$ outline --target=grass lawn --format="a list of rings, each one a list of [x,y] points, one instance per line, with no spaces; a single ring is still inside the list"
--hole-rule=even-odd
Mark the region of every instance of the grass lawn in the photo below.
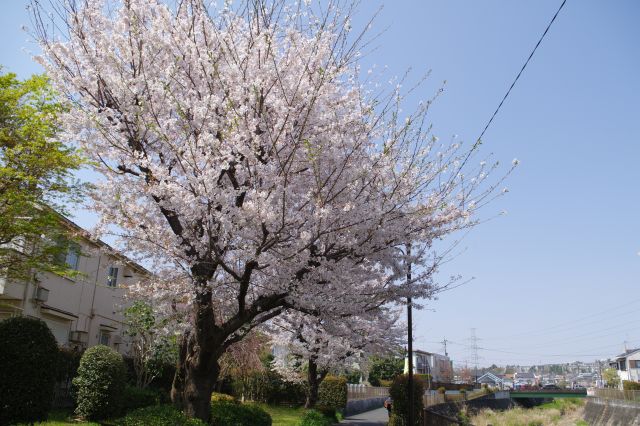
[[[273,421],[272,426],[297,426],[305,410],[301,407],[296,408],[292,408],[284,406],[274,406],[263,404],[256,404],[270,414]],[[72,412],[61,410],[57,410],[50,413],[47,421],[39,425],[54,426],[66,426],[70,425],[83,426],[100,426],[99,423],[89,422],[74,422]]]
[[[549,425],[564,426],[582,426],[587,424],[582,420],[584,399],[555,399],[554,401],[532,408],[527,409],[523,408],[515,408],[504,411],[493,411],[489,409],[483,410],[479,413],[471,418],[471,424],[478,426],[498,425],[511,426],[529,425],[536,426],[545,426]]]
[[[70,425],[83,426],[100,426],[99,423],[89,422],[77,422],[73,420],[73,413],[67,410],[54,410],[49,413],[48,420],[42,423],[38,423],[38,425],[57,426],[66,426]]]
[[[266,411],[271,415],[273,423],[271,424],[274,426],[297,426],[305,410],[301,407],[296,408],[292,408],[284,406],[275,406],[263,404],[256,404],[260,407]]]

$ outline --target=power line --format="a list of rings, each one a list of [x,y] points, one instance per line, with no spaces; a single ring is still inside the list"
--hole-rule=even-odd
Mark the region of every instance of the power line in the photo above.
[[[563,0],[560,6],[551,20],[529,56],[509,88],[496,109],[484,128],[477,140],[480,141],[497,114],[503,104],[530,61],[536,51],[560,12],[564,6],[567,0]]]
[[[611,348],[619,346],[618,344],[610,345],[606,345],[595,347],[591,347],[586,351],[595,351],[591,353],[536,353],[512,351],[507,349],[497,348],[490,348],[477,346],[477,340],[481,340],[476,337],[476,345],[470,344],[472,345],[457,342],[447,339],[448,343],[463,347],[468,350],[472,350],[472,355],[474,355],[476,351],[481,351],[517,355],[521,355],[532,359],[542,357],[585,357],[590,356],[597,357],[609,354],[611,352],[603,353],[596,353],[597,350]],[[635,342],[630,342],[634,344],[640,343],[640,341]],[[483,357],[477,356],[480,360]],[[473,328],[472,334],[475,330]]]
[[[637,313],[637,310],[620,313],[620,308],[632,305],[636,303],[640,302],[640,298],[623,303],[620,305],[612,306],[601,311],[567,321],[559,322],[552,326],[540,329],[536,329],[509,335],[503,335],[498,338],[485,338],[485,340],[503,340],[523,337],[531,337],[532,334],[548,334],[549,331],[560,329],[561,332],[567,331],[564,329],[571,329],[576,328],[572,325],[577,323],[580,326],[592,323],[592,322],[585,323],[585,320],[606,315],[607,315],[607,318],[597,321],[599,322],[622,316],[624,316]],[[615,312],[612,316],[611,312]]]

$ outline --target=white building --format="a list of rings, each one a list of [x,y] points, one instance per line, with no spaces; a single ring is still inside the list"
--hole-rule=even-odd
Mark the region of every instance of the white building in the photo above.
[[[86,237],[87,233],[71,221],[60,218],[70,231],[79,236],[79,242],[71,247],[66,255],[65,261],[69,268],[79,272],[78,276],[73,277],[63,276],[47,272],[37,272],[30,281],[11,281],[0,275],[0,320],[11,316],[22,315],[41,319],[49,326],[59,345],[65,347],[82,349],[99,344],[107,345],[125,354],[128,350],[126,339],[123,338],[122,319],[122,311],[124,287],[151,273],[144,268],[119,254],[105,254],[103,249],[111,249],[106,243],[93,241]]]
[[[610,362],[610,366],[616,369],[621,381],[626,380],[637,382],[640,382],[640,348],[628,350],[624,353],[617,356]]]
[[[452,382],[453,378],[453,370],[451,361],[448,356],[419,350],[413,350],[413,370],[414,374],[427,374],[431,375],[432,381],[439,382]],[[408,364],[408,357],[405,357],[405,361],[404,374],[408,373],[409,369]]]
[[[532,386],[538,384],[538,379],[533,372],[518,372],[514,374],[514,387],[523,386]]]

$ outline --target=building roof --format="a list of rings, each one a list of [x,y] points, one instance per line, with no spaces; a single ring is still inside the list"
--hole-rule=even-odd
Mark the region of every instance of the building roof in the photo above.
[[[534,373],[528,372],[523,372],[521,373],[515,373],[516,379],[535,379],[535,377]]]
[[[432,352],[424,351],[425,350],[414,349],[413,352],[415,356],[415,354],[428,355],[433,355],[438,357],[447,358],[448,358],[448,356]]]
[[[70,229],[89,242],[99,247],[107,250],[109,254],[125,264],[136,270],[143,275],[152,276],[153,274],[143,266],[127,257],[127,256],[123,254],[104,241],[92,237],[89,232],[65,216],[55,210],[51,209],[53,211],[58,215],[62,223]]]
[[[487,372],[478,378],[477,381],[481,383],[486,382],[500,383],[504,380],[502,379],[496,375],[490,372]]]
[[[617,355],[615,358],[625,358],[639,351],[640,351],[640,348],[635,348],[637,349],[632,349],[626,350],[626,352],[622,354]]]

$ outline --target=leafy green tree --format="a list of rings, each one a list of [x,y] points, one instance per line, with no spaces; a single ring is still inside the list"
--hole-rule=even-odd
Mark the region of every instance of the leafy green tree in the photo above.
[[[82,187],[77,180],[72,178],[72,172],[82,166],[83,162],[77,151],[72,147],[65,145],[56,139],[58,118],[64,111],[64,106],[55,100],[55,96],[45,76],[37,75],[20,82],[14,73],[0,74],[0,269],[6,269],[12,277],[27,278],[33,268],[58,272],[68,272],[68,265],[63,261],[69,244],[58,212],[65,213],[63,206],[79,200]]]
[[[369,373],[369,382],[374,386],[380,386],[380,380],[392,380],[397,376],[403,373],[404,369],[404,357],[396,356],[384,357],[386,358],[374,357],[372,359],[372,364]]]
[[[611,388],[615,388],[619,386],[620,380],[616,370],[613,368],[608,368],[603,371],[602,376],[603,380],[606,382],[606,386]]]
[[[124,333],[132,338],[132,350],[134,370],[136,374],[136,385],[141,388],[146,388],[154,378],[161,374],[163,365],[177,362],[177,337],[170,332],[171,329],[168,318],[159,318],[150,304],[140,301],[136,301],[124,311],[126,329]]]

